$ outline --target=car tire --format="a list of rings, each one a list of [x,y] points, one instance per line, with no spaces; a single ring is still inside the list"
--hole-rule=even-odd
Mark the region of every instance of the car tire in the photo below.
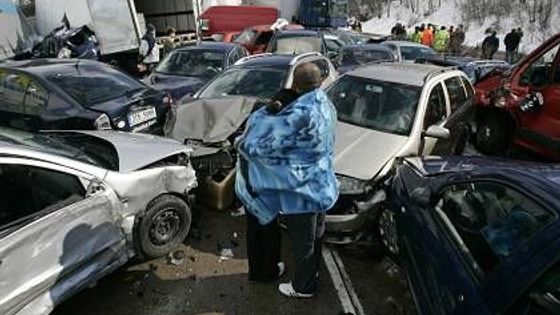
[[[390,256],[394,258],[398,255],[399,251],[397,228],[395,216],[394,212],[388,209],[389,208],[384,208],[381,212],[378,219],[378,232],[382,243],[384,247],[388,252]]]
[[[152,259],[164,256],[176,248],[182,243],[189,233],[192,219],[191,209],[185,201],[178,197],[171,195],[163,195],[150,202],[143,217],[140,222],[138,228],[138,244],[144,257]]]
[[[491,115],[485,118],[479,119],[477,127],[476,138],[476,143],[478,148],[482,153],[499,156],[504,156],[509,147],[511,142],[511,129],[505,120],[506,119],[499,119],[500,115]]]

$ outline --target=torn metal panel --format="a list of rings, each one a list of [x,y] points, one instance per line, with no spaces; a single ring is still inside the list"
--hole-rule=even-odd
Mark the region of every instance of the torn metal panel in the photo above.
[[[166,136],[181,142],[188,140],[199,140],[207,144],[224,142],[240,129],[252,112],[257,99],[239,96],[240,97],[230,97],[210,99],[199,99],[186,103],[182,104],[171,112],[165,127],[165,132]]]

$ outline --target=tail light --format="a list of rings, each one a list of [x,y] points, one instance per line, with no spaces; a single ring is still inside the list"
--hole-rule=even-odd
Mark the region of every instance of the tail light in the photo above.
[[[111,130],[112,128],[110,119],[106,114],[102,114],[95,120],[94,125],[94,127],[99,130]]]

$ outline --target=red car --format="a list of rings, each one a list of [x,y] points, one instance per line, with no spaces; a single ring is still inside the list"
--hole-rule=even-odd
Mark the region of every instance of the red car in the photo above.
[[[555,35],[529,54],[508,70],[496,70],[491,72],[475,84],[477,98],[476,139],[477,146],[483,153],[494,154],[504,154],[513,143],[551,160],[560,161],[560,33]]]
[[[245,47],[251,54],[255,54],[264,53],[271,39],[275,32],[271,29],[271,25],[258,25],[249,27],[244,30],[235,38],[234,42],[239,44]],[[292,24],[286,26],[283,30],[288,30],[305,29],[300,25]]]
[[[217,34],[223,34],[226,38],[229,34],[240,32],[246,28],[255,25],[272,24],[279,18],[279,10],[273,7],[247,6],[212,6],[202,13],[200,17],[202,26],[203,35],[208,37]]]

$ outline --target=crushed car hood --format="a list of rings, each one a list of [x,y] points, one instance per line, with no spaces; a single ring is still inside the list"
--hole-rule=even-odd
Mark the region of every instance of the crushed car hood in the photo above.
[[[73,131],[71,132],[85,134],[102,139],[108,142],[114,147],[117,152],[119,160],[119,172],[126,173],[140,169],[173,155],[182,153],[186,153],[190,150],[183,144],[173,140],[146,134],[128,133],[112,131]]]
[[[229,97],[205,99],[195,99],[182,104],[173,109],[167,122],[165,128],[165,132],[166,136],[181,142],[188,140],[199,140],[206,144],[219,143],[225,141],[233,134],[238,131],[252,112],[257,99],[240,96],[227,96]]]
[[[335,170],[337,174],[364,180],[370,180],[384,167],[387,162],[394,158],[397,153],[408,141],[408,137],[388,133],[365,128],[345,123],[338,121],[336,130],[335,153]]]

